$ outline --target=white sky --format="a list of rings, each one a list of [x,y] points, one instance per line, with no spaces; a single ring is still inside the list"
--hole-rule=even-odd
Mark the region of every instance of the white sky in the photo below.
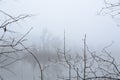
[[[116,23],[110,18],[112,17],[105,15],[107,16],[97,15],[97,14],[100,10],[104,4],[103,4],[102,0],[101,1],[99,0],[4,0],[0,2],[0,5],[1,9],[5,11],[10,13],[11,15],[28,14],[32,14],[36,15],[32,17],[21,24],[19,24],[20,27],[14,29],[16,29],[24,32],[26,31],[31,27],[35,27],[29,36],[33,43],[37,43],[39,39],[41,33],[43,29],[43,28],[47,28],[48,30],[52,35],[59,36],[62,38],[63,38],[63,32],[64,28],[66,29],[66,33],[69,45],[74,45],[78,46],[82,44],[82,42],[81,42],[83,38],[85,33],[87,34],[87,41],[90,47],[93,47],[95,50],[100,47],[103,47],[110,44],[113,40],[114,42],[113,47],[117,53],[118,50],[119,52],[120,44],[120,40],[119,36],[120,32],[120,28],[116,26]]]

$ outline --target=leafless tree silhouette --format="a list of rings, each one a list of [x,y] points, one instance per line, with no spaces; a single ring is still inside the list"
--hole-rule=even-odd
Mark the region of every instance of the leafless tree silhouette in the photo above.
[[[111,16],[113,20],[116,20],[114,21],[118,23],[117,24],[119,27],[120,15],[120,0],[103,0],[104,2],[104,7],[101,9],[99,14],[108,15],[110,15]]]
[[[26,41],[25,37],[26,37],[28,33],[32,30],[32,28],[25,34],[21,36],[18,36],[20,35],[16,32],[18,31],[12,31],[7,28],[10,27],[11,27],[12,30],[13,26],[12,28],[11,26],[16,23],[19,22],[19,21],[27,18],[31,16],[29,15],[21,15],[14,17],[10,15],[2,10],[0,10],[1,15],[2,14],[6,17],[8,18],[5,20],[3,19],[1,23],[0,21],[0,69],[3,69],[9,72],[14,73],[13,71],[9,69],[9,66],[16,62],[17,62],[17,61],[22,59],[23,58],[19,57],[19,53],[25,51],[26,49],[27,48],[22,48],[21,44],[25,42],[23,41]],[[3,80],[4,78],[2,76],[2,71],[0,74],[0,79]],[[18,35],[17,39],[15,36],[9,35],[12,34]]]
[[[102,52],[104,52],[104,56],[103,54],[99,55],[98,55],[96,51],[90,51],[86,42],[86,34],[83,40],[84,42],[83,55],[77,54],[79,55],[73,54],[77,56],[74,58],[72,54],[68,54],[65,52],[66,50],[65,46],[65,42],[64,43],[64,52],[62,52],[59,48],[57,54],[58,55],[58,59],[59,59],[58,63],[65,66],[67,69],[68,67],[69,72],[69,76],[68,78],[66,77],[59,77],[60,79],[67,80],[65,79],[70,80],[76,80],[74,79],[79,80],[120,80],[120,74],[119,76],[120,72],[119,67],[120,67],[118,63],[116,62],[115,58],[110,55],[110,54],[106,49],[112,45],[112,44],[109,45],[104,48],[103,48]],[[65,39],[64,37],[64,42],[65,40]],[[75,74],[76,72],[76,76]]]

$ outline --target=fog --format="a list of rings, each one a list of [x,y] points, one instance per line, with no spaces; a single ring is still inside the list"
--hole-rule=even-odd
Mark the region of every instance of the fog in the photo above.
[[[117,34],[119,34],[119,28],[114,26],[116,26],[116,23],[112,20],[110,16],[97,15],[103,5],[103,3],[102,1],[94,0],[89,1],[83,0],[85,1],[75,0],[76,1],[70,0],[47,0],[43,1],[39,0],[23,0],[8,0],[10,1],[3,0],[1,3],[1,8],[10,14],[14,15],[25,14],[31,14],[35,15],[33,16],[25,22],[29,24],[23,24],[22,28],[27,29],[29,28],[27,27],[34,27],[34,29],[31,34],[36,38],[38,38],[39,40],[40,33],[42,30],[42,28],[47,28],[49,32],[53,34],[53,35],[62,36],[65,27],[67,35],[70,40],[68,41],[76,40],[77,40],[78,43],[82,38],[84,35],[86,33],[90,42],[96,40],[99,42],[95,42],[98,44],[109,40],[109,41],[116,40],[115,37],[117,37]],[[20,25],[22,25],[21,23]],[[73,41],[75,42],[77,41]],[[23,29],[22,30],[23,32]]]
[[[64,35],[64,31],[65,29],[66,44],[67,50],[71,50],[72,56],[76,52],[80,53],[79,52],[83,51],[83,40],[86,33],[86,40],[87,45],[91,51],[98,51],[95,53],[100,54],[103,48],[113,43],[108,49],[111,53],[111,55],[117,58],[120,56],[119,51],[120,45],[120,40],[119,36],[120,32],[120,27],[118,26],[118,22],[109,15],[99,14],[101,10],[104,6],[104,0],[98,1],[100,0],[1,0],[0,3],[0,9],[13,16],[17,16],[21,14],[27,15],[25,14],[28,14],[32,16],[28,18],[9,27],[9,29],[17,32],[21,34],[25,34],[32,26],[33,28],[30,32],[26,37],[27,41],[26,45],[35,48],[36,52],[37,53],[42,53],[42,50],[46,51],[44,55],[39,56],[36,54],[40,61],[42,61],[44,65],[48,64],[48,57],[50,57],[54,59],[58,55],[54,55],[51,53],[56,53],[56,49],[59,48],[63,48]],[[35,62],[32,58],[32,57],[28,55],[23,61],[18,62],[18,64],[15,68],[14,70],[19,72],[17,72],[20,76],[16,77],[19,79],[28,80],[37,80],[36,77],[39,78],[39,76],[34,74],[36,74],[40,72],[35,69],[39,66],[35,66]],[[47,79],[48,76],[46,75],[47,73],[43,76],[47,76],[45,80],[50,80],[50,77],[54,75],[50,75],[49,79]],[[21,73],[28,69],[25,73],[27,76],[25,76]],[[50,67],[48,71],[48,72],[52,70],[53,67]],[[36,75],[33,77],[27,77],[31,75],[32,75]],[[61,72],[64,68],[60,68]],[[34,73],[29,73],[32,71],[33,69]],[[46,41],[42,38],[45,38],[46,40],[46,36],[47,37]],[[6,16],[2,18],[6,19]],[[64,76],[67,73],[63,73]],[[25,67],[26,64],[28,68]],[[24,64],[24,66],[21,65]],[[23,70],[23,71],[20,70],[24,69]],[[32,62],[32,67],[31,65]],[[55,64],[54,67],[56,66]],[[51,80],[53,79],[52,77]]]
[[[1,7],[3,11],[10,12],[8,13],[13,15],[26,14],[33,14],[33,16],[32,17],[21,24],[18,25],[21,26],[16,28],[24,32],[30,27],[34,27],[30,35],[30,40],[34,43],[39,43],[39,41],[42,30],[47,28],[48,32],[52,35],[55,36],[59,36],[62,40],[64,30],[65,28],[66,32],[67,38],[69,45],[75,45],[79,46],[84,35],[85,34],[87,34],[87,40],[90,46],[94,46],[97,47],[102,46],[102,47],[109,44],[113,41],[115,42],[115,46],[117,44],[119,44],[119,38],[118,38],[120,30],[119,27],[115,26],[117,25],[115,21],[109,16],[98,15],[98,14],[103,6],[104,5],[103,1],[93,0],[89,1],[85,0],[84,1],[78,0],[72,1],[74,0],[43,0],[45,1],[37,0],[9,0],[5,0],[1,1]]]

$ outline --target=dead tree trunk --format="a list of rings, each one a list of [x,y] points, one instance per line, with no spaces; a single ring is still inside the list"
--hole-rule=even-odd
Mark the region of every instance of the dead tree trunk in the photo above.
[[[84,42],[84,71],[83,76],[83,80],[86,80],[86,67],[87,69],[86,64],[86,35],[85,33]]]

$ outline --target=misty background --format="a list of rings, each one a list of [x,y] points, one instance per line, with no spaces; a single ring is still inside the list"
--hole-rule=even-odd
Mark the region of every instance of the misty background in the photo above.
[[[16,16],[20,15],[21,14],[30,14],[31,16],[32,17],[26,19],[9,27],[9,29],[17,32],[21,34],[25,34],[31,27],[33,27],[32,31],[25,37],[27,37],[27,41],[26,46],[31,46],[36,50],[32,50],[37,53],[41,50],[40,49],[45,47],[45,49],[51,50],[50,54],[38,56],[43,63],[47,63],[48,57],[54,58],[57,57],[51,53],[56,53],[56,48],[61,47],[59,48],[63,48],[64,34],[64,29],[66,33],[66,44],[67,50],[71,50],[72,55],[73,54],[83,51],[83,40],[85,33],[87,37],[87,44],[90,50],[93,51],[98,51],[95,53],[100,54],[102,50],[104,47],[113,43],[108,49],[112,54],[111,55],[116,58],[119,59],[120,53],[119,55],[120,41],[119,35],[120,33],[120,28],[117,21],[113,19],[110,15],[99,14],[101,10],[104,5],[104,1],[94,0],[43,0],[1,0],[0,3],[0,8],[11,15]],[[18,75],[15,79],[19,79],[28,80],[36,78],[35,79],[35,80],[39,79],[39,75],[35,75],[35,74],[39,74],[39,72],[35,67],[39,68],[37,67],[39,66],[35,66],[35,61],[29,56],[30,58],[23,59],[23,61],[18,62],[16,66],[12,66],[12,70],[14,67],[14,71],[17,71]],[[51,63],[55,67],[49,67],[49,68],[45,70],[48,72],[52,72],[52,70],[57,71],[56,66],[58,67],[59,65],[55,65]],[[8,74],[6,78],[7,79],[12,80],[14,75]],[[46,75],[49,74],[49,77],[45,80],[50,80],[50,77],[51,77],[56,74],[52,74],[46,73],[44,76],[48,76]],[[63,72],[63,68],[58,68]],[[29,63],[33,63],[32,67]],[[47,39],[44,43],[44,38],[45,40],[47,37]],[[4,20],[5,19],[7,18],[3,16]],[[62,75],[66,74],[67,73],[62,73]],[[23,75],[22,71],[23,72],[25,73]],[[48,46],[43,46],[46,45]],[[2,75],[5,76],[7,75]]]
[[[40,41],[40,37],[44,29],[45,30],[46,29],[48,33],[52,36],[55,36],[60,37],[61,41],[63,38],[63,33],[65,28],[66,32],[67,43],[69,46],[73,46],[80,47],[82,39],[85,33],[87,36],[87,41],[90,47],[96,48],[97,50],[100,46],[101,48],[109,44],[113,41],[114,43],[113,47],[114,46],[118,46],[118,48],[120,47],[118,44],[120,43],[119,36],[120,31],[119,27],[115,26],[117,25],[115,21],[108,15],[98,15],[98,14],[103,6],[104,6],[104,2],[103,1],[95,0],[88,0],[90,1],[84,0],[85,1],[81,0],[46,0],[42,1],[40,0],[4,0],[0,2],[1,9],[7,12],[12,15],[26,14],[30,14],[34,15],[30,18],[26,20],[22,24],[18,23],[19,27],[15,27],[11,29],[22,31],[23,33],[29,29],[29,27],[33,27],[34,28],[30,34],[29,37],[29,41],[32,43],[36,43],[39,47]],[[116,48],[115,52],[117,50]]]

